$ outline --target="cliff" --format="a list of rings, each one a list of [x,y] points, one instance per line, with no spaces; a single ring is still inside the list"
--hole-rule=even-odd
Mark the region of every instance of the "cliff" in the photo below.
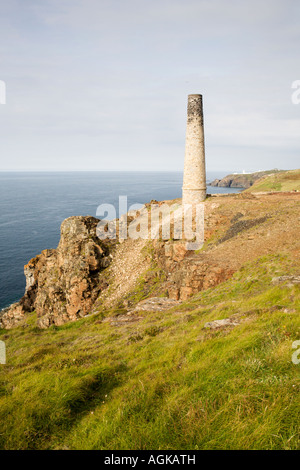
[[[279,172],[279,170],[276,169],[268,171],[262,171],[249,174],[231,174],[221,179],[216,179],[209,184],[210,186],[217,187],[223,187],[244,188],[246,189],[251,187],[254,183],[256,181],[262,178],[267,175],[273,174]]]
[[[96,235],[96,228],[99,220],[92,217],[79,217],[67,218],[61,225],[61,237],[57,249],[45,250],[39,255],[29,261],[24,268],[24,272],[26,279],[26,286],[25,293],[21,300],[8,308],[2,311],[1,324],[3,328],[9,328],[19,323],[26,314],[35,310],[38,317],[37,323],[39,327],[47,327],[53,324],[59,325],[71,320],[75,320],[89,313],[94,302],[105,285],[101,279],[101,273],[110,264],[109,244],[101,242]]]
[[[169,240],[163,240],[158,236],[153,240],[131,238],[101,241],[97,236],[96,230],[99,220],[92,217],[72,217],[62,222],[60,242],[57,249],[45,250],[29,262],[24,269],[26,280],[26,290],[22,299],[0,313],[1,327],[8,329],[20,324],[29,313],[35,311],[37,315],[37,327],[42,328],[77,320],[89,314],[104,313],[119,308],[126,313],[136,306],[138,302],[147,298],[162,296],[178,302],[183,302],[199,292],[218,285],[230,278],[243,264],[256,258],[272,252],[284,251],[297,244],[298,234],[297,224],[298,218],[299,195],[291,193],[288,199],[282,194],[258,195],[241,193],[228,196],[219,196],[209,197],[205,203],[205,243],[200,251],[188,251],[185,241],[175,240],[171,234]],[[149,217],[149,203],[142,212],[136,211],[117,222],[117,235],[120,222],[128,225],[135,220],[141,222],[141,217]],[[172,205],[178,201],[166,201]],[[161,203],[156,203],[158,211]],[[290,214],[289,218],[284,217],[286,213]],[[280,210],[282,217],[277,216]]]

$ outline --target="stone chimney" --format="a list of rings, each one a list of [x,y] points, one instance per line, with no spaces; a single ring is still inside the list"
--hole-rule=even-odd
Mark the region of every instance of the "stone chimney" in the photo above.
[[[205,158],[204,132],[203,119],[202,94],[192,94],[188,96],[187,121],[185,154],[184,173],[182,197],[182,204],[196,204],[204,201],[206,197],[206,181]]]

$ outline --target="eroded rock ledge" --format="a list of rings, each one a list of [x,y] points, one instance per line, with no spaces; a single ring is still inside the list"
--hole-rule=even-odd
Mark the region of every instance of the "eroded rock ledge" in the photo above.
[[[61,236],[58,248],[43,250],[41,254],[30,260],[24,268],[24,273],[26,277],[26,288],[25,293],[21,300],[4,310],[1,317],[1,326],[8,329],[18,324],[26,314],[35,310],[38,317],[38,327],[45,328],[53,324],[60,325],[68,321],[75,320],[86,315],[90,310],[100,291],[107,286],[102,279],[101,283],[101,272],[110,264],[109,245],[99,240],[96,234],[96,228],[99,220],[90,216],[85,217],[78,216],[65,219],[61,226]]]

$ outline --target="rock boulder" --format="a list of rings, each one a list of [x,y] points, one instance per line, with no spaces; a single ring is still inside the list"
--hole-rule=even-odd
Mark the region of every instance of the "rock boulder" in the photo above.
[[[43,250],[41,254],[30,260],[24,268],[26,279],[26,286],[25,293],[21,300],[3,311],[0,321],[3,328],[10,328],[18,324],[27,313],[36,310],[38,321],[38,326],[42,328],[48,327],[53,324],[60,325],[68,321],[75,320],[89,313],[93,304],[100,292],[105,286],[101,280],[101,272],[108,266],[110,261],[108,244],[100,241],[96,234],[96,230],[99,220],[90,216],[78,216],[65,219],[61,226],[61,237],[58,247],[54,249]]]

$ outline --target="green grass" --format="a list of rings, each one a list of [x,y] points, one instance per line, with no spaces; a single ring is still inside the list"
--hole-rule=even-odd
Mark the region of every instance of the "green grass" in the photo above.
[[[299,449],[299,366],[292,363],[292,342],[300,338],[300,287],[272,286],[272,277],[298,271],[292,260],[282,255],[272,255],[246,265],[229,281],[199,294],[182,305],[167,312],[145,313],[140,321],[117,326],[102,321],[102,315],[96,315],[47,330],[38,330],[35,326],[35,314],[30,315],[23,326],[8,331],[0,330],[0,340],[5,341],[7,349],[7,364],[0,367],[0,448],[7,449]],[[202,328],[206,322],[227,317],[235,313],[242,321],[237,327],[213,331]]]
[[[300,170],[291,170],[289,171],[279,172],[261,179],[256,182],[246,191],[249,192],[272,191],[276,192],[277,191],[300,191]]]

